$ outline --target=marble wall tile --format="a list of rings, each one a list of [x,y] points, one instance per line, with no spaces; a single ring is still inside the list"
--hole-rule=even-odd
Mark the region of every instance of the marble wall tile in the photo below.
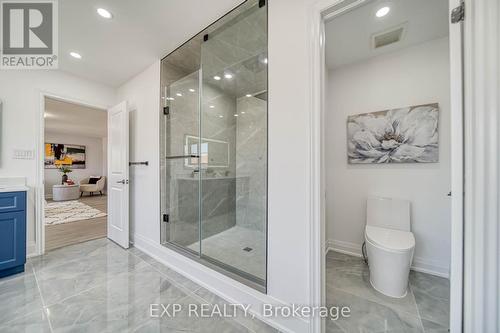
[[[237,144],[236,171],[238,175],[237,187],[237,225],[260,231],[265,231],[267,216],[267,102],[254,97],[243,97],[237,100],[238,111],[240,115],[237,121]]]

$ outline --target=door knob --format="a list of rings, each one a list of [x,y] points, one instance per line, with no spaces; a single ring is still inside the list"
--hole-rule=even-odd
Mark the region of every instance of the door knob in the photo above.
[[[120,181],[117,181],[117,183],[126,184],[130,183],[129,182],[129,180],[126,180],[124,179]]]

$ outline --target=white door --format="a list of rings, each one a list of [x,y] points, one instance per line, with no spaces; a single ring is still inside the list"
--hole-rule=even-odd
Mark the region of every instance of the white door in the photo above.
[[[126,100],[108,110],[108,207],[107,234],[108,238],[125,248],[129,248],[129,116]]]

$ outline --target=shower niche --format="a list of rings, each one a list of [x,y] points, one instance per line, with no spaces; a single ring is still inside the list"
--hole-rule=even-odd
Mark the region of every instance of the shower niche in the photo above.
[[[267,5],[262,1],[248,0],[162,59],[161,66],[161,114],[160,118],[161,176],[161,244],[168,247],[262,292],[266,291],[267,223],[267,86],[268,71],[267,50]]]

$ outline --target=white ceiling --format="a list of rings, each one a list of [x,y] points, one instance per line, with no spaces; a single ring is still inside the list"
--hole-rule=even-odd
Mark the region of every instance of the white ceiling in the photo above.
[[[368,59],[369,58],[428,41],[448,36],[448,0],[394,0],[392,1],[367,1],[367,4],[338,16],[327,22],[325,27],[326,43],[326,66],[331,69]],[[392,28],[406,23],[406,31],[401,41],[374,50],[372,46],[372,35]],[[391,10],[386,16],[379,18],[375,16],[376,11],[383,6],[389,6]]]
[[[156,60],[163,57],[234,7],[243,0],[220,0],[214,1],[198,0],[65,0],[59,2],[59,68],[70,73],[115,87],[119,86],[146,68]],[[97,8],[105,8],[114,15],[110,21],[101,17],[96,13]],[[72,51],[80,53],[84,57],[80,60],[72,58],[68,53]]]
[[[45,103],[45,131],[79,136],[96,137],[101,138],[107,136],[107,113],[105,110],[97,109],[53,99],[46,98]]]

